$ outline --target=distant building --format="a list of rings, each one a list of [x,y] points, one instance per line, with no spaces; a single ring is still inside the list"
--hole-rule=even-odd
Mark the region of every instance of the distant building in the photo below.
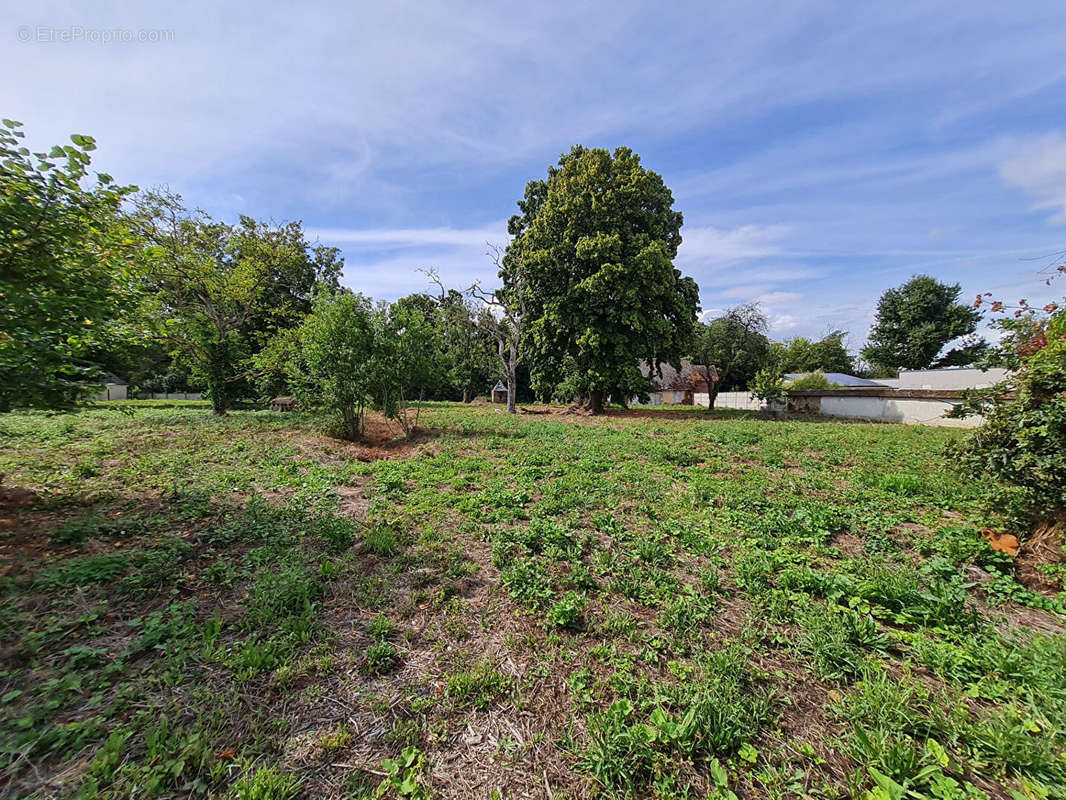
[[[271,400],[270,407],[272,411],[285,412],[289,412],[293,411],[295,407],[295,403],[292,397],[286,396],[278,397]]]
[[[865,386],[875,386],[884,385],[876,381],[855,376],[849,374],[834,372],[823,373],[828,381],[842,387]],[[802,378],[811,373],[803,372],[796,372],[783,375],[785,379],[791,381]]]
[[[507,403],[507,387],[502,381],[498,381],[496,385],[493,388],[491,394],[491,402],[505,404]]]
[[[718,382],[719,376],[714,366],[695,365],[686,359],[682,359],[680,372],[671,365],[662,361],[658,375],[654,374],[650,365],[644,361],[640,361],[639,368],[643,377],[651,379],[651,386],[648,402],[643,405],[694,405],[696,396],[709,394]],[[636,396],[630,399],[630,405],[642,405]]]
[[[128,383],[124,380],[112,374],[107,373],[101,383],[100,390],[92,399],[96,401],[121,400],[126,400],[128,396]]]

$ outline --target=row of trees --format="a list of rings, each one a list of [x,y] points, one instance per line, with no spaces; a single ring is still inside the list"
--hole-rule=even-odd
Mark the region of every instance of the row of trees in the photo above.
[[[413,398],[468,399],[504,377],[511,412],[523,374],[541,397],[582,398],[598,413],[608,398],[625,398],[648,391],[638,362],[678,364],[682,357],[717,366],[721,389],[745,388],[758,372],[857,371],[840,330],[818,340],[770,341],[766,316],[756,303],[738,306],[706,324],[697,322],[698,286],[674,267],[683,219],[660,175],[645,168],[632,150],[575,147],[550,168],[545,179],[530,181],[509,225],[510,244],[492,253],[502,284],[497,290],[447,288],[433,272],[426,274],[433,289],[380,306],[339,288],[343,263],[337,249],[309,242],[299,222],[273,224],[242,216],[235,225],[216,220],[166,191],[139,192],[101,175],[87,188],[92,139],[76,136],[69,145],[33,155],[23,146],[19,123],[5,121],[0,138],[3,190],[0,199],[0,299],[9,322],[0,334],[0,407],[67,405],[89,391],[100,369],[118,372],[138,383],[170,389],[201,387],[221,414],[241,400],[291,392],[310,402],[336,405],[348,435],[358,435],[362,417],[346,418],[369,402],[393,414]],[[959,363],[973,359],[983,344],[969,341],[941,356],[945,343],[973,333],[977,313],[957,303],[958,289],[922,276],[884,294],[864,357],[877,370]],[[311,383],[354,381],[361,403],[316,396]],[[349,375],[325,374],[326,364],[311,361],[314,352],[348,353]],[[405,373],[386,387],[384,367]],[[368,367],[356,375],[355,361]]]
[[[343,419],[349,405],[312,386],[325,376],[312,354],[345,351],[378,372],[355,409],[371,402],[408,427],[406,410],[412,397],[467,398],[503,374],[498,345],[501,321],[473,296],[439,286],[439,294],[416,294],[389,305],[374,306],[338,285],[343,265],[338,249],[310,243],[298,222],[275,224],[244,217],[232,225],[185,206],[180,196],[161,190],[142,192],[89,172],[93,139],[75,135],[70,145],[35,154],[23,146],[21,125],[6,119],[0,129],[0,308],[5,322],[0,330],[0,408],[69,406],[96,390],[102,371],[118,372],[139,383],[171,390],[202,388],[219,414],[242,400],[294,391],[308,403],[334,406]],[[355,331],[372,331],[356,349],[343,328],[329,323],[340,313]],[[357,436],[362,422],[348,422],[345,434]],[[347,378],[334,371],[334,388]],[[332,344],[323,340],[323,333],[340,337]]]

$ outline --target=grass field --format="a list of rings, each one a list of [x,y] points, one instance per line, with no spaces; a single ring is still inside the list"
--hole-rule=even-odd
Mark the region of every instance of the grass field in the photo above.
[[[951,473],[941,453],[959,431],[901,426],[760,420],[742,413],[649,413],[601,419],[555,414],[507,416],[490,407],[431,405],[415,443],[364,447],[323,437],[309,415],[244,411],[216,419],[204,409],[117,405],[62,415],[0,415],[0,595],[0,797],[222,797],[247,799],[398,797],[923,798],[1066,798],[1066,640],[1062,626],[1061,565],[1037,566],[993,550],[981,533],[1002,523],[981,510],[982,487]]]

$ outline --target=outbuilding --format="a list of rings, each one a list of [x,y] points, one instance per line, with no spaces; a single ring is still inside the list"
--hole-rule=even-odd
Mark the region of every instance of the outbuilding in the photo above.
[[[128,398],[128,382],[112,374],[108,373],[104,377],[101,383],[100,389],[97,394],[92,398],[96,401],[125,400]]]
[[[493,388],[491,394],[491,399],[492,403],[507,404],[507,387],[502,381],[498,381],[496,385]]]

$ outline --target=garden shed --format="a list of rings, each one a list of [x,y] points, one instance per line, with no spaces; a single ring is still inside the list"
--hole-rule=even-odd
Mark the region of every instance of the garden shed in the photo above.
[[[502,381],[498,381],[491,391],[491,402],[505,404],[507,403],[507,387]]]

